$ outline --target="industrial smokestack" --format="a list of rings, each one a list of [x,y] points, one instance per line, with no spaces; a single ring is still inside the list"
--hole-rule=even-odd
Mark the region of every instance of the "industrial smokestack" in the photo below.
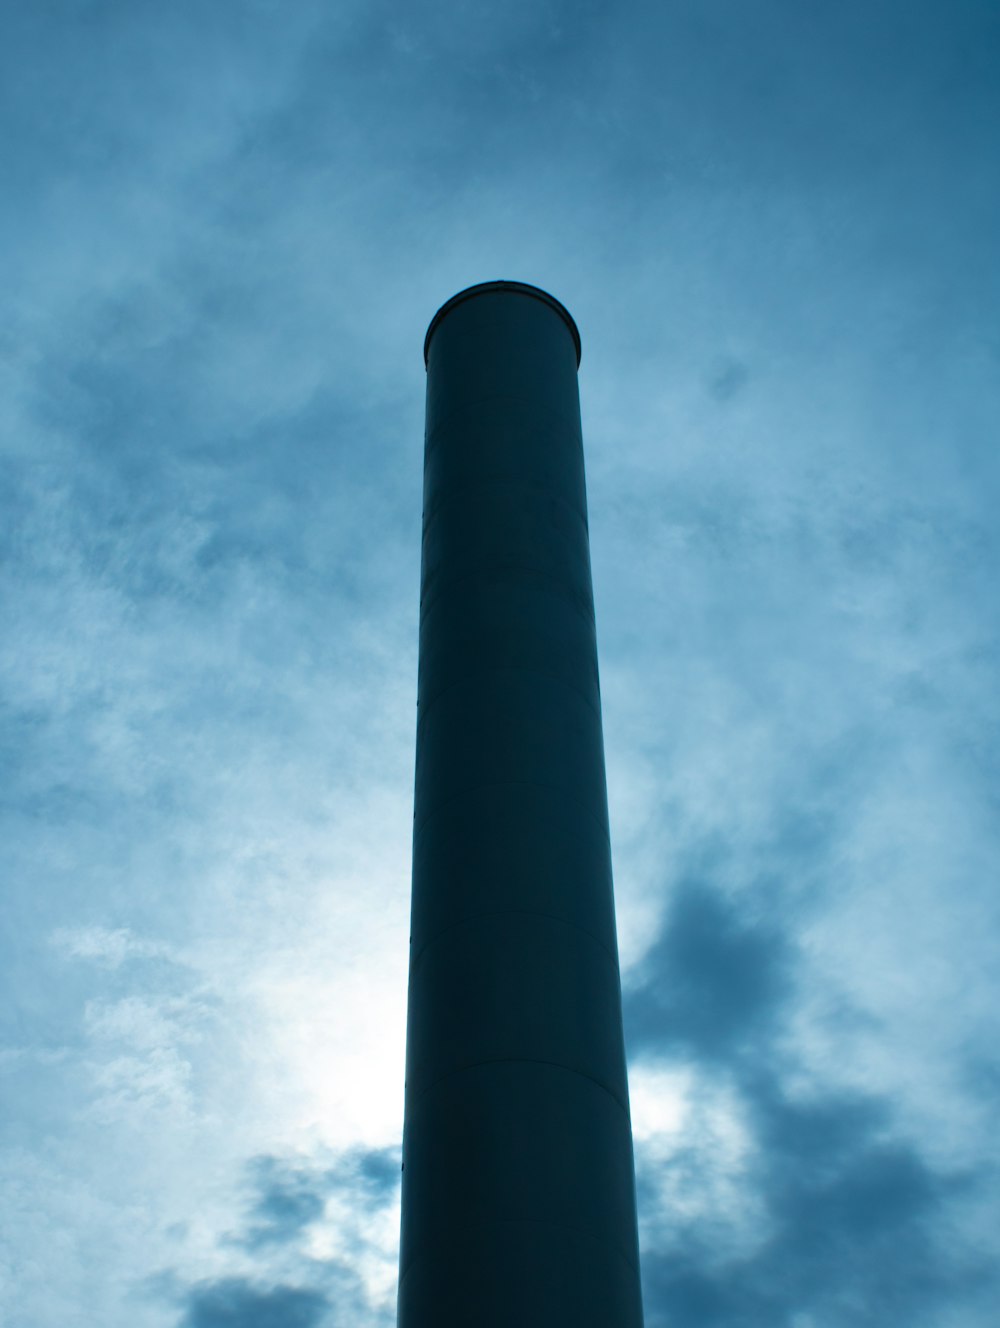
[[[426,335],[427,393],[412,901],[398,1324],[412,1328],[642,1328],[633,1157],[624,1052],[577,372],[581,341],[572,317],[550,294],[517,282],[492,282],[463,290],[437,312]]]

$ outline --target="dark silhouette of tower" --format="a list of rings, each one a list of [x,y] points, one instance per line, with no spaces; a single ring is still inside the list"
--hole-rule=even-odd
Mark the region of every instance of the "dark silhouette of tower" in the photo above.
[[[633,1159],[624,1054],[578,386],[579,333],[564,306],[536,287],[502,280],[465,289],[437,311],[426,336],[427,389],[411,936],[398,1323],[401,1328],[642,1328]]]

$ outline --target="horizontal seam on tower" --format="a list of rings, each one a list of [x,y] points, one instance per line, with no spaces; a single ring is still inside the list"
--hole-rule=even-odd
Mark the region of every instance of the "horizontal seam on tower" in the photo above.
[[[559,791],[559,786],[534,780],[511,780],[486,781],[477,784],[440,802],[433,808],[418,822],[414,818],[414,836],[420,831],[430,818],[443,808],[449,806],[470,792],[475,792],[488,788],[509,787],[528,787],[539,788],[554,792]],[[610,832],[592,812],[587,812],[588,817],[596,822],[604,839],[610,844]]]
[[[506,916],[520,916],[541,917],[574,929],[589,937],[609,958],[620,981],[620,969],[617,956],[610,948],[588,929],[579,924],[540,910],[524,909],[497,909],[484,911],[453,923],[428,938],[410,958],[411,969],[428,948],[450,932],[461,926],[484,918]]]
[[[420,710],[417,722],[417,733],[419,734],[423,721],[436,702],[451,691],[472,679],[488,673],[531,673],[557,681],[579,696],[600,722],[602,717],[599,705],[595,706],[580,688],[558,673],[526,665],[498,665],[483,668],[457,679],[439,690],[427,701],[421,704],[418,694],[418,706]]]
[[[582,428],[579,418],[570,418],[557,411],[539,405],[531,399],[508,393],[494,393],[476,399],[473,403],[459,406],[437,421],[433,430],[424,432],[425,456],[434,446],[437,435],[456,417],[464,413],[479,415],[484,405],[500,401],[513,401],[529,407],[534,416],[540,415],[562,422],[570,427],[574,440],[582,449]],[[562,431],[546,426],[545,432],[558,434]],[[532,431],[537,430],[537,424]]]
[[[585,1236],[599,1246],[603,1243],[597,1235],[588,1228],[571,1223],[540,1218],[500,1218],[480,1219],[471,1221],[466,1225],[484,1227],[502,1225],[529,1225],[553,1227],[576,1232]],[[426,1257],[426,1251],[430,1248],[426,1242],[409,1260],[399,1276],[399,1286],[419,1259]],[[638,1275],[640,1271],[638,1266],[616,1245],[611,1245],[612,1251],[630,1270]]]
[[[552,492],[548,487],[535,483],[527,483],[521,480],[503,478],[499,479],[477,480],[443,486],[455,493],[461,493],[466,490],[475,488],[507,486],[523,489],[546,496],[551,501],[557,503],[576,517],[582,524],[589,541],[589,524],[587,515],[574,504]],[[450,494],[445,498],[439,498],[429,510],[425,508],[422,526],[422,534],[426,534],[428,526],[437,516],[441,509],[451,498]]]
[[[434,605],[446,590],[476,577],[486,571],[506,570],[527,573],[539,580],[546,582],[556,588],[557,592],[575,606],[582,617],[596,628],[596,620],[594,611],[592,593],[588,598],[562,588],[564,583],[551,574],[541,571],[534,567],[511,561],[500,561],[486,564],[466,573],[446,579],[443,586],[438,588],[431,597],[422,592],[420,606],[420,617]],[[586,610],[580,608],[580,599],[585,599],[588,606]]]
[[[487,1066],[507,1064],[522,1064],[541,1065],[560,1070],[584,1079],[592,1083],[608,1096],[622,1111],[631,1128],[631,1120],[628,1106],[607,1086],[590,1074],[561,1063],[541,1058],[521,1057],[501,1057],[472,1062],[448,1071],[413,1095],[412,1102],[414,1106],[427,1094],[443,1083],[471,1070]]]

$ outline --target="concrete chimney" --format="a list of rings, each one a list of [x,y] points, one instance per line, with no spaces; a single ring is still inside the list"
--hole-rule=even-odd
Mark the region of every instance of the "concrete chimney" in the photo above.
[[[580,337],[568,310],[546,292],[518,282],[496,281],[465,289],[437,311],[425,339],[427,386],[412,899],[398,1322],[401,1328],[640,1328],[642,1324],[632,1143],[624,1052],[578,384]]]

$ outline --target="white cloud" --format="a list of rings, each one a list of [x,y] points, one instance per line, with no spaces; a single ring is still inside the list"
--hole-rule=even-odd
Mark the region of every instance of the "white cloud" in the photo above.
[[[117,969],[128,959],[150,959],[172,956],[170,947],[161,942],[153,941],[134,936],[128,928],[111,929],[99,926],[56,929],[51,938],[54,946],[71,957],[91,961],[112,969]]]

